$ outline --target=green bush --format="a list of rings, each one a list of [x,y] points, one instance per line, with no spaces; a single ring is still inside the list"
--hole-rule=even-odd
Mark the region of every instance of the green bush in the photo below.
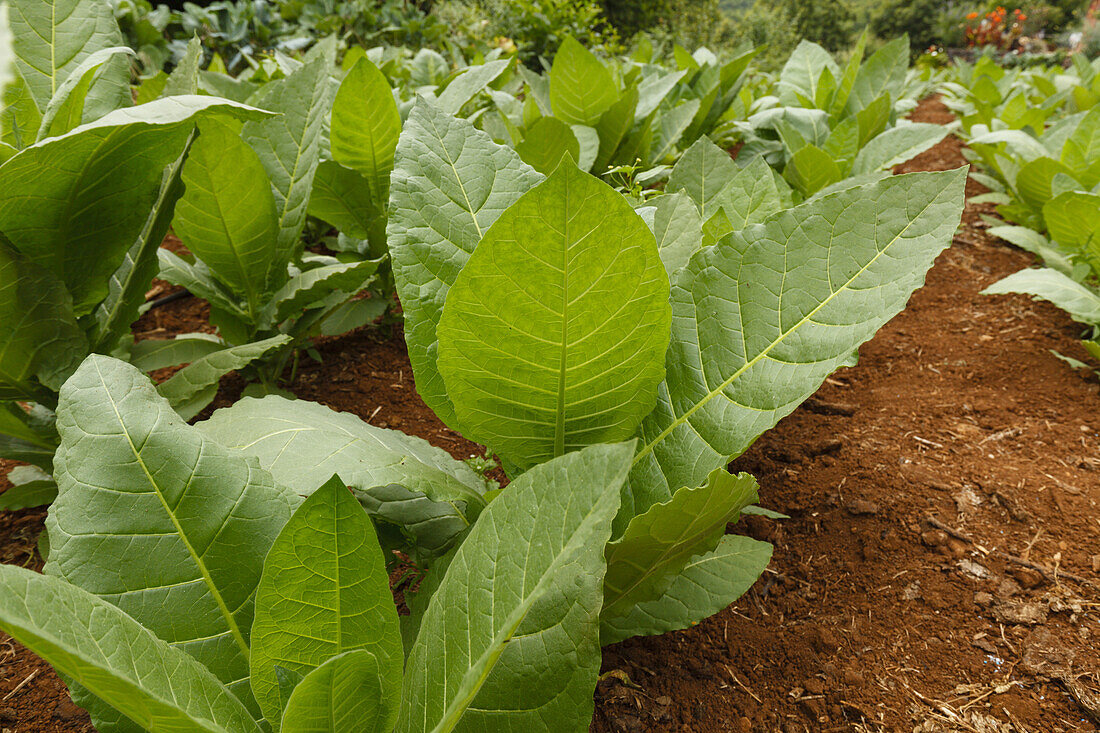
[[[810,2],[803,0],[783,0],[779,5],[784,8],[792,23],[794,31],[802,38],[816,42],[830,51],[836,52],[848,47],[853,37],[855,18],[851,5],[843,0],[817,0]]]
[[[939,0],[884,0],[869,19],[872,32],[880,38],[892,38],[908,33],[912,50],[917,54],[940,42],[942,30],[938,22],[942,15],[951,11],[955,4]],[[962,35],[961,27],[958,32],[961,41]]]

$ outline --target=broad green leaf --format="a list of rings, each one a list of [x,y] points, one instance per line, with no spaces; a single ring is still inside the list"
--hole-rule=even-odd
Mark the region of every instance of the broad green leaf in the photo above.
[[[320,163],[316,171],[308,207],[308,213],[337,228],[341,233],[359,240],[369,239],[372,226],[379,214],[378,204],[372,197],[368,180],[357,172],[334,161],[327,160]]]
[[[380,260],[367,260],[355,262],[326,265],[306,270],[293,277],[277,292],[272,296],[262,315],[264,324],[274,327],[288,319],[300,316],[304,311],[335,292],[342,291],[352,295],[363,289],[378,269]]]
[[[595,126],[600,142],[598,152],[593,164],[589,169],[598,174],[602,173],[611,163],[620,145],[634,124],[635,110],[639,100],[639,94],[636,87],[630,87],[620,96],[616,102],[602,114]],[[634,163],[631,159],[626,163]]]
[[[222,319],[231,317],[237,326],[234,330],[235,336],[230,340],[238,340],[235,335],[242,335],[246,341],[251,322],[246,324],[247,317],[231,292],[214,278],[209,268],[202,261],[189,262],[167,249],[159,248],[157,252],[159,267],[159,277],[173,284],[186,288],[194,295],[208,301],[211,306],[211,322],[219,328],[226,337],[227,325]]]
[[[762,157],[756,157],[746,166],[738,171],[730,181],[720,190],[715,199],[717,206],[726,216],[732,231],[742,229],[750,225],[762,222],[768,217],[784,208],[781,194],[771,168]]]
[[[783,171],[783,177],[794,188],[807,197],[826,187],[843,179],[843,174],[834,160],[824,151],[814,145],[806,145],[791,157]]]
[[[683,190],[689,195],[699,208],[704,220],[709,218],[720,204],[717,199],[720,192],[737,174],[739,169],[728,154],[708,139],[700,138],[684,154],[674,167],[669,177],[666,191],[673,192]]]
[[[445,424],[454,424],[454,411],[436,367],[437,340],[436,331],[448,290],[487,230],[502,212],[544,177],[522,161],[513,149],[497,144],[467,121],[448,116],[428,101],[418,101],[412,108],[398,144],[392,186],[387,236],[396,284],[405,317],[405,334],[417,390],[423,399]]]
[[[905,35],[887,42],[862,64],[855,78],[847,104],[849,113],[857,113],[885,94],[891,99],[900,98],[909,66],[909,38]]]
[[[0,230],[31,260],[58,276],[73,296],[75,316],[86,315],[110,291],[110,278],[141,234],[160,195],[164,169],[178,159],[186,145],[194,119],[214,115],[253,116],[264,112],[211,97],[185,96],[158,100],[141,106],[117,110],[92,123],[81,126],[60,137],[47,139],[21,151],[0,168],[0,192],[19,192],[18,196],[0,194]]]
[[[605,582],[603,616],[612,618],[627,615],[634,605],[657,598],[669,587],[673,578],[693,556],[715,549],[729,522],[736,521],[744,507],[758,500],[756,479],[747,473],[732,475],[724,467],[715,469],[702,486],[679,488],[668,501],[656,504],[632,518],[622,536],[606,547],[607,571]]]
[[[220,378],[232,371],[243,368],[253,361],[278,348],[287,345],[292,340],[289,336],[281,334],[263,340],[222,349],[196,359],[157,387],[158,392],[185,421],[191,419],[204,409],[216,395]]]
[[[258,121],[246,122],[240,134],[256,152],[267,173],[275,200],[279,228],[277,250],[284,253],[301,251],[299,238],[306,219],[309,197],[316,169],[320,161],[323,127],[332,104],[332,92],[328,80],[333,62],[322,54],[283,79],[266,84],[256,103],[259,107],[280,114]]]
[[[252,689],[268,721],[279,721],[282,710],[275,665],[306,676],[332,657],[360,649],[371,656],[380,699],[372,701],[379,730],[396,723],[404,658],[397,616],[385,564],[371,520],[338,476],[334,476],[303,502],[280,533],[268,553],[256,593],[256,616],[252,627],[250,669]]]
[[[57,497],[57,485],[49,474],[34,466],[17,466],[8,471],[7,478],[12,485],[0,495],[0,509],[11,511],[49,505]]]
[[[9,147],[17,151],[34,143],[41,119],[41,114],[22,77],[17,72],[14,80],[7,84],[6,88],[0,90],[0,141],[5,145],[5,151],[1,158],[6,159],[12,156],[11,151],[6,151]]]
[[[1087,325],[1094,326],[1100,323],[1100,296],[1086,286],[1071,279],[1061,272],[1048,268],[1021,270],[1001,280],[982,291],[986,295],[996,294],[1017,293],[1026,294],[1052,303],[1063,310],[1074,320]]]
[[[9,20],[13,35],[17,66],[28,86],[39,110],[45,110],[51,99],[71,73],[90,55],[102,49],[123,46],[123,40],[110,5],[102,0],[9,0]]]
[[[948,130],[943,125],[924,123],[911,123],[892,128],[875,137],[860,150],[852,166],[851,175],[856,176],[880,170],[888,170],[911,159],[934,146],[946,137]]]
[[[549,95],[555,117],[569,124],[596,125],[602,116],[621,96],[614,77],[604,63],[573,38],[568,35],[557,51],[551,68]]]
[[[254,460],[212,442],[176,415],[143,373],[124,362],[98,355],[89,356],[62,389],[56,424],[62,440],[55,459],[55,475],[60,491],[47,519],[51,548],[46,570],[114,604],[159,637],[196,658],[252,708],[248,684],[248,640],[253,618],[253,599],[265,555],[299,498],[279,485]]]
[[[1041,212],[1045,204],[1053,198],[1052,182],[1055,176],[1061,174],[1071,175],[1069,168],[1055,159],[1047,157],[1041,157],[1027,163],[1021,167],[1016,177],[1016,188],[1022,202],[1037,212]]]
[[[593,708],[592,695],[600,663],[598,628],[605,565],[603,555],[634,445],[595,445],[540,465],[513,481],[488,507],[456,553],[424,617],[406,665],[401,714],[396,730],[402,733],[429,731],[583,731],[590,723]]]
[[[635,113],[634,122],[640,122],[656,110],[677,84],[687,74],[687,70],[675,71],[666,71],[658,66],[645,67],[652,72],[645,76],[638,86],[638,103]]]
[[[1058,270],[1069,276],[1073,271],[1074,265],[1067,253],[1056,245],[1051,243],[1047,238],[1027,227],[1006,225],[1004,226],[990,227],[987,231],[992,236],[998,237],[1020,248],[1037,256],[1045,266]]]
[[[5,564],[0,570],[0,628],[64,674],[147,730],[169,733],[260,733],[260,729],[247,710],[203,665],[166,643],[109,602],[64,581]]]
[[[13,46],[13,41],[8,21],[8,12],[6,4],[0,7],[0,99],[4,98],[3,94],[8,84],[15,80],[14,72],[15,58]],[[0,135],[3,131],[3,121],[0,117]]]
[[[166,169],[158,196],[135,243],[127,252],[118,268],[111,274],[106,297],[95,307],[88,326],[89,351],[96,353],[112,353],[123,337],[129,334],[131,325],[138,319],[149,285],[160,269],[157,251],[164,239],[172,220],[176,203],[183,193],[182,170],[191,145],[189,141],[179,158]],[[189,140],[195,139],[193,133]]]
[[[457,116],[464,105],[478,93],[500,76],[508,67],[512,63],[511,59],[500,59],[468,67],[451,80],[437,98],[436,103],[446,114]],[[396,133],[393,141],[396,145]]]
[[[1085,254],[1100,265],[1100,194],[1077,192],[1064,193],[1049,201],[1043,206],[1043,215],[1051,238],[1060,245],[1074,249]]]
[[[525,468],[590,444],[626,440],[653,406],[669,332],[668,280],[650,230],[619,193],[566,160],[552,175],[509,207],[486,233],[449,292],[439,327],[439,367],[464,435],[487,446],[507,462]]]
[[[57,390],[77,366],[87,351],[87,343],[73,315],[71,298],[61,282],[49,272],[30,261],[6,242],[0,233],[0,399],[32,400],[52,404],[54,400],[49,391]]]
[[[601,643],[606,645],[640,635],[656,635],[688,628],[724,609],[747,591],[765,570],[771,558],[773,548],[770,544],[739,535],[727,535],[722,537],[716,549],[691,559],[684,567],[661,597],[635,605],[624,617],[601,617]]]
[[[598,130],[592,127],[581,125],[571,125],[570,129],[578,142],[579,150],[576,162],[580,170],[591,171],[600,150],[600,139]]]
[[[678,276],[672,290],[673,332],[657,406],[642,424],[631,484],[633,505],[627,518],[671,497],[676,488],[703,484],[708,473],[742,452],[761,434],[813,393],[834,369],[849,362],[853,352],[904,306],[913,291],[920,286],[936,255],[948,245],[960,218],[966,170],[896,176],[820,197],[729,236],[696,254]],[[705,277],[706,288],[696,284]]]
[[[655,209],[652,227],[661,259],[670,277],[678,270],[686,265],[692,255],[700,248],[702,240],[702,222],[697,207],[687,194],[681,192],[658,196],[649,202]]]
[[[541,174],[548,175],[556,169],[564,157],[568,156],[573,161],[578,161],[580,156],[580,145],[570,126],[555,117],[541,117],[528,128],[522,141],[515,146],[515,150],[523,160]]]
[[[225,343],[216,337],[205,333],[191,333],[178,335],[169,339],[148,339],[137,342],[131,347],[129,362],[140,370],[147,372],[171,366],[190,363],[227,347]]]
[[[352,414],[336,412],[322,405],[272,396],[261,399],[243,399],[232,406],[218,410],[211,418],[196,427],[215,441],[255,457],[279,482],[304,495],[316,490],[323,476],[340,475],[376,519],[404,527],[428,553],[443,552],[470,524],[484,505],[484,483],[470,467],[421,439],[370,425]]]
[[[360,174],[368,182],[370,201],[382,211],[389,197],[389,179],[394,166],[394,157],[401,129],[401,121],[391,87],[385,77],[371,61],[364,57],[355,64],[345,77],[333,101],[330,143],[334,161]]]
[[[1077,127],[1064,143],[1061,154],[1061,162],[1067,165],[1086,188],[1091,188],[1100,183],[1100,107],[1095,107],[1081,120]]]
[[[290,695],[281,729],[285,733],[390,733],[396,720],[397,707],[390,708],[383,699],[383,687],[388,684],[400,684],[401,668],[397,668],[395,675],[387,679],[374,656],[365,650],[354,650],[335,656],[305,676]]]
[[[103,86],[115,85],[115,97],[123,96],[129,102],[129,74],[121,75],[111,72],[116,71],[110,64],[118,54],[133,55],[134,51],[124,46],[100,49],[86,57],[60,85],[44,110],[37,136],[39,140],[64,134],[84,122],[89,122],[125,104],[109,104],[86,109],[87,103],[95,100],[88,99],[91,86],[100,78]],[[124,59],[122,63],[127,66],[130,60]]]
[[[669,110],[660,116],[656,139],[648,160],[654,163],[659,163],[672,154],[677,144],[700,107],[700,100],[689,100]]]
[[[803,39],[791,54],[780,73],[778,87],[780,99],[785,106],[812,106],[804,103],[815,99],[823,75],[827,70],[834,80],[842,76],[838,66],[830,54],[817,44]]]
[[[176,233],[192,253],[206,264],[217,278],[241,297],[250,320],[258,324],[261,312],[274,292],[286,281],[289,250],[281,249],[278,242],[279,226],[275,201],[264,168],[257,153],[226,124],[206,123],[200,126],[200,135],[193,144],[182,174],[185,191],[176,206],[173,224]]]
[[[197,35],[188,42],[183,56],[166,80],[161,96],[191,95],[199,93],[198,74],[204,59],[204,51],[201,39]]]
[[[866,145],[876,136],[882,133],[889,123],[892,108],[890,96],[883,94],[859,111],[855,116],[859,133],[858,147],[861,148]]]

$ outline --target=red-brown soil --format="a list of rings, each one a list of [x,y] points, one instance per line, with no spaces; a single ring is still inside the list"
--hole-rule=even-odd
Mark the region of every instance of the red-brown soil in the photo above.
[[[1095,730],[1100,710],[1100,619],[1100,509],[1100,420],[1096,411],[1100,382],[1094,374],[1074,371],[1049,351],[1085,360],[1078,327],[1054,307],[1019,296],[980,296],[982,288],[1031,262],[1029,257],[988,236],[982,218],[992,207],[968,203],[963,226],[908,307],[861,350],[859,365],[833,375],[814,398],[762,438],[732,466],[759,477],[763,505],[792,516],[780,522],[753,517],[733,528],[776,544],[772,566],[748,594],[727,610],[687,631],[628,642],[606,648],[592,731],[796,732],[817,731],[1036,733]],[[462,458],[479,449],[440,424],[416,396],[399,326],[359,330],[321,345],[323,363],[303,362],[293,392],[428,439]],[[10,641],[0,641],[0,728],[16,733],[89,732],[90,727],[49,667]],[[37,566],[34,544],[44,510],[0,514],[0,561]],[[145,315],[134,331],[181,332],[204,326],[201,303],[190,298]],[[946,169],[962,165],[959,141],[950,138],[906,166],[906,170]],[[952,119],[941,103],[928,99],[913,118],[942,124]],[[219,402],[238,395],[241,383],[229,377]]]

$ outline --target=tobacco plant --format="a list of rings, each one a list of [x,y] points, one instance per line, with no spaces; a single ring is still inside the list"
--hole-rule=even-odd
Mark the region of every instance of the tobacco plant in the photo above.
[[[694,56],[677,46],[675,70],[651,62],[603,60],[568,36],[558,50],[547,74],[538,74],[521,67],[523,100],[504,91],[492,93],[494,109],[480,116],[476,123],[498,142],[513,145],[522,159],[544,175],[550,173],[566,153],[584,170],[602,173],[610,166],[639,164],[648,167],[673,159],[702,135],[711,133],[741,87],[746,70],[757,50],[742,51],[724,63],[703,47]]]
[[[44,576],[8,565],[0,567],[0,628],[55,666],[101,733],[137,731],[291,732],[588,730],[600,661],[599,619],[605,562],[603,552],[629,469],[634,444],[594,445],[542,464],[518,477],[486,510],[453,557],[424,614],[406,661],[386,568],[370,518],[337,476],[303,499],[244,454],[224,447],[183,422],[138,369],[114,359],[93,354],[63,386],[57,419],[62,438],[55,471],[61,491],[48,516],[49,559]]]
[[[744,121],[733,124],[743,144],[737,156],[743,161],[759,155],[777,168],[802,197],[808,197],[849,177],[876,174],[910,159],[939,142],[947,133],[942,125],[909,122],[897,119],[921,97],[926,85],[908,70],[909,46],[906,36],[889,42],[864,61],[863,55],[867,36],[863,37],[843,70],[826,50],[811,42],[802,40],[780,72],[773,97],[758,102],[752,114]]]
[[[741,170],[724,152],[701,140],[671,173],[668,191],[635,211],[628,200],[566,159],[547,177],[473,125],[424,100],[413,106],[397,147],[387,235],[417,390],[443,422],[496,453],[511,476],[592,444],[637,439],[637,447],[609,545],[601,641],[684,628],[728,605],[750,585],[769,560],[771,546],[739,535],[725,535],[725,526],[757,499],[756,482],[748,474],[730,475],[724,466],[811,393],[902,307],[958,224],[965,172],[923,173],[844,185],[793,208],[783,200],[780,184],[761,161]],[[374,518],[423,564],[442,567],[488,503],[479,478],[423,453],[403,464],[392,444],[396,435],[318,406],[269,397],[220,410],[198,428],[214,439],[253,455],[281,481],[304,492],[316,488],[306,470],[322,455],[323,473],[337,473],[354,489]]]
[[[0,174],[0,334],[0,455],[33,465],[16,469],[11,476],[16,488],[4,493],[0,507],[17,508],[47,503],[55,490],[48,475],[57,441],[53,414],[60,386],[88,353],[129,353],[131,324],[138,316],[156,268],[156,254],[181,191],[180,170],[194,139],[195,124],[262,119],[267,112],[219,98],[182,93],[131,107],[128,83],[128,49],[119,48],[110,8],[93,0],[81,0],[56,21],[48,5],[18,0],[12,4],[14,79],[5,89],[5,99],[13,100],[3,116]],[[248,362],[257,352],[211,350],[192,356],[190,365],[160,386],[161,393],[182,406],[213,386],[221,375]],[[89,37],[75,35],[77,28],[91,32]]]

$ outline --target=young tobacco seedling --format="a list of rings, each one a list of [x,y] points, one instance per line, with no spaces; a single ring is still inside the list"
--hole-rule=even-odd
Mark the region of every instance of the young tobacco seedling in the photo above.
[[[281,486],[251,458],[219,445],[182,421],[138,370],[110,357],[90,356],[62,389],[58,421],[63,440],[56,469],[60,492],[48,519],[51,549],[45,576],[7,565],[0,568],[0,627],[57,668],[100,731],[156,731],[361,733],[365,731],[587,731],[600,662],[599,623],[605,566],[604,552],[634,450],[633,443],[595,445],[543,463],[517,478],[485,511],[454,556],[424,611],[406,661],[383,557],[371,520],[338,476],[303,498]]]

